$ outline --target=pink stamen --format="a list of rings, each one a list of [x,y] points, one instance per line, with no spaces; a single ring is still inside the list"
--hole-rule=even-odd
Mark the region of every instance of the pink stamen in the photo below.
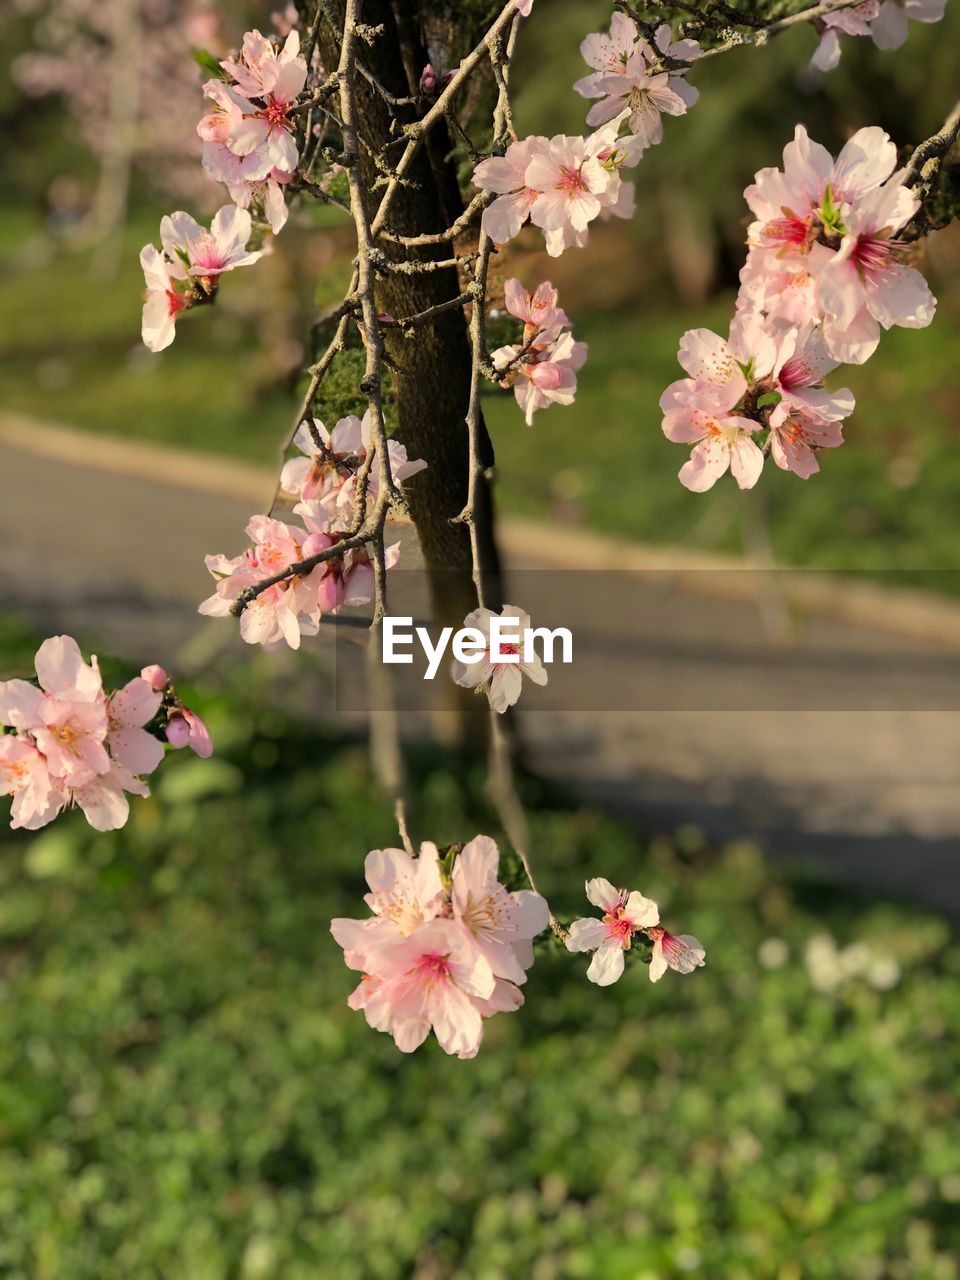
[[[868,235],[858,237],[851,255],[852,260],[867,275],[882,273],[890,268],[894,250],[900,247],[899,241]]]

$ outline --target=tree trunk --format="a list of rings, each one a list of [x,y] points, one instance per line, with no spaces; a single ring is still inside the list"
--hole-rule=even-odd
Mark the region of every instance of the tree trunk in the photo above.
[[[385,347],[390,360],[398,417],[397,435],[411,456],[425,459],[427,468],[409,481],[408,494],[431,586],[434,615],[439,624],[457,627],[478,602],[472,581],[469,529],[452,521],[467,501],[469,442],[465,423],[472,361],[464,311],[458,307],[443,313],[405,338],[398,329],[385,329]],[[420,150],[405,185],[395,195],[388,220],[389,230],[403,235],[441,232],[463,209],[445,127],[438,125]],[[415,0],[368,0],[363,10],[363,23],[384,28],[370,45],[361,45],[362,62],[391,94],[400,98],[416,91],[418,76],[427,60]],[[462,292],[455,268],[415,273],[385,272],[377,282],[378,310],[401,319],[457,297]],[[391,109],[362,76],[355,83],[360,137],[378,151],[391,141]],[[477,513],[487,596],[497,607],[502,603],[499,562],[494,536],[491,485],[483,479]],[[454,688],[458,742],[469,750],[484,746],[486,737],[486,707],[474,695]],[[380,244],[388,258],[399,261],[443,260],[452,256],[452,244],[407,249],[384,240]],[[384,185],[368,150],[361,146],[360,166],[373,214]],[[326,21],[319,32],[324,66],[336,66],[339,41]],[[493,451],[486,429],[482,427],[483,464],[493,465]],[[417,118],[412,108],[393,108],[404,124]],[[405,145],[399,140],[386,153],[395,164]],[[329,6],[342,18],[342,4]]]

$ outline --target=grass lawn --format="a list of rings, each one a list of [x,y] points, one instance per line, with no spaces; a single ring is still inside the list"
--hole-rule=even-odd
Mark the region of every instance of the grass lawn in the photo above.
[[[675,479],[687,452],[662,438],[657,402],[662,389],[680,373],[674,353],[685,328],[706,325],[725,331],[732,304],[727,296],[695,310],[644,301],[612,312],[577,315],[576,333],[591,345],[575,406],[544,411],[528,431],[508,392],[487,394],[486,409],[496,444],[503,510],[579,523],[626,537],[729,550],[757,547],[768,537],[783,564],[892,572],[925,583],[932,572],[960,569],[960,520],[955,494],[960,490],[960,400],[950,371],[960,330],[960,296],[947,290],[934,326],[921,333],[893,330],[868,366],[842,371],[859,400],[843,449],[823,454],[821,474],[804,483],[769,464],[760,488],[742,495],[727,477],[708,495],[689,495]],[[139,344],[140,277],[136,251],[156,230],[142,215],[127,232],[118,274],[103,285],[82,253],[44,257],[35,239],[24,252],[25,220],[15,211],[0,216],[0,374],[4,407],[79,426],[226,453],[272,465],[289,425],[295,389],[276,372],[297,367],[296,339],[307,325],[311,302],[281,256],[226,281],[218,306],[184,318],[177,343],[157,358]],[[345,265],[335,211],[320,211],[314,233],[300,233],[315,255],[322,304],[340,296]],[[278,335],[270,328],[270,298],[285,299],[277,314],[298,313],[304,323]],[[941,589],[953,586],[948,572],[936,579]]]
[[[521,1012],[495,1018],[475,1062],[448,1060],[432,1043],[409,1059],[344,1004],[354,982],[327,930],[331,915],[360,913],[364,851],[395,839],[388,812],[373,792],[363,751],[279,718],[249,675],[193,690],[219,745],[210,763],[178,756],[161,769],[152,799],[135,803],[125,831],[98,837],[74,814],[34,838],[3,833],[0,846],[0,1273],[8,1280],[317,1280],[513,1280],[657,1280],[682,1275],[707,1280],[953,1280],[960,1243],[955,1047],[960,1029],[960,948],[942,919],[900,904],[866,904],[811,881],[771,871],[747,844],[709,853],[692,832],[652,840],[595,812],[568,809],[535,786],[528,795],[543,886],[562,918],[582,911],[582,880],[597,873],[644,889],[709,948],[706,969],[652,986],[641,963],[605,991],[586,983],[584,961],[547,948],[537,957]],[[492,828],[477,778],[436,756],[415,759],[417,831],[444,844]],[[4,627],[0,671],[20,667],[33,646]]]

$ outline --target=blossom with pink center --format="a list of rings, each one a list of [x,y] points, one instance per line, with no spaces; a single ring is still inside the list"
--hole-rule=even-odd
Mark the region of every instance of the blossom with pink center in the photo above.
[[[573,84],[574,90],[584,97],[601,99],[588,111],[587,124],[592,126],[627,119],[631,133],[639,140],[640,151],[663,140],[661,114],[682,115],[699,99],[698,91],[687,83],[683,70],[652,72],[662,54],[680,62],[699,53],[699,44],[691,39],[672,43],[670,25],[662,24],[655,33],[655,48],[640,38],[636,24],[622,13],[614,13],[609,36],[589,35],[580,46],[584,59],[597,70]]]
[[[818,275],[818,300],[823,313],[823,336],[828,352],[836,359],[860,365],[876,351],[881,330],[893,327],[922,328],[932,323],[937,303],[921,273],[905,263],[905,246],[896,240],[896,233],[911,219],[919,207],[919,199],[894,179],[866,195],[844,218],[842,244]]]
[[[839,447],[843,442],[842,430],[839,421],[824,420],[809,414],[789,411],[787,405],[779,406],[784,412],[771,414],[769,439],[771,456],[777,466],[805,479],[820,471],[817,453],[820,449]]]
[[[236,89],[227,85],[226,92],[233,101],[236,111],[223,110],[230,122],[222,135],[212,140],[223,142],[237,156],[250,158],[246,179],[265,178],[274,168],[289,172],[296,170],[299,154],[293,135],[294,121],[289,114],[304,86],[307,75],[306,63],[299,53],[299,34],[292,30],[278,55],[270,41],[255,31],[247,33],[240,60],[228,59],[221,65],[235,81]]]
[[[571,924],[566,941],[567,949],[574,952],[594,952],[587,974],[589,980],[601,986],[611,985],[619,979],[624,969],[624,952],[630,948],[635,933],[656,926],[659,921],[658,905],[640,893],[616,888],[605,878],[596,878],[586,882],[585,889],[588,900],[603,911],[603,919],[581,918]]]
[[[705,949],[696,937],[689,935],[673,935],[661,927],[653,927],[648,930],[649,936],[654,942],[650,965],[650,979],[654,982],[658,981],[669,968],[682,974],[688,974],[705,964]]]
[[[472,939],[477,950],[485,959],[496,977],[520,984],[525,983],[526,971],[533,963],[532,939],[548,927],[549,910],[545,899],[536,892],[525,890],[510,892],[498,881],[499,851],[495,842],[487,836],[479,835],[465,845],[455,861],[451,882],[451,902],[454,919],[459,922]]]
[[[451,672],[453,680],[464,688],[485,689],[494,711],[501,714],[517,702],[521,692],[523,676],[539,685],[547,684],[548,675],[539,656],[533,653],[529,662],[524,655],[524,636],[530,629],[530,617],[526,612],[512,605],[505,605],[499,615],[486,608],[477,608],[464,618],[464,628],[472,628],[477,632],[478,645],[483,642],[486,646],[477,661],[469,663],[454,659]],[[493,618],[508,620],[501,625],[501,641],[496,645],[490,634]]]
[[[873,125],[855,132],[835,160],[824,147],[810,139],[804,126],[796,125],[794,140],[783,148],[783,170],[770,167],[759,171],[743,194],[756,220],[748,230],[748,243],[775,248],[786,261],[805,254],[822,239],[831,248],[830,242],[837,239],[837,228],[847,210],[888,179],[896,166],[897,156],[893,142],[883,130]]]
[[[375,574],[373,562],[367,546],[359,546],[323,562],[310,575],[311,587],[315,590],[317,615],[334,613],[342,607],[367,604],[374,598]],[[300,515],[310,536],[308,555],[336,545],[344,536],[336,518],[331,519],[329,508],[324,502],[301,501],[294,508],[294,513]],[[397,566],[401,545],[397,542],[384,547],[384,567],[388,571]]]
[[[407,1053],[414,1051],[433,1029],[443,1051],[461,1058],[472,1058],[477,1054],[483,1034],[483,1013],[476,1003],[492,1000],[498,986],[490,966],[458,924],[452,920],[436,919],[422,925],[412,934],[376,948],[369,954],[367,974],[376,982],[364,995],[363,1010],[370,1027],[391,1033],[398,1048]]]
[[[534,202],[541,192],[528,185],[526,175],[531,159],[547,150],[549,143],[545,137],[531,136],[512,143],[503,156],[494,156],[480,162],[474,170],[473,181],[479,189],[499,196],[482,213],[481,228],[498,244],[505,243],[515,237],[528,218]]]
[[[585,138],[559,135],[550,140],[546,148],[534,154],[527,167],[525,177],[525,188],[539,192],[530,207],[530,220],[543,230],[548,254],[557,256],[572,243],[582,243],[582,235],[604,207],[602,198],[610,184],[611,176],[590,149]]]
[[[162,692],[155,690],[147,680],[137,676],[120,689],[111,694],[107,701],[108,731],[106,741],[112,759],[135,775],[149,774],[155,770],[164,757],[163,743],[144,728],[156,715],[163,699]]]
[[[179,313],[192,305],[192,300],[185,294],[182,282],[187,274],[181,263],[168,261],[151,243],[141,250],[140,263],[144,272],[146,293],[142,316],[142,340],[149,351],[158,352],[168,347],[174,340],[176,319]]]
[[[840,35],[865,36],[873,34],[871,25],[880,12],[879,0],[865,0],[853,7],[826,14],[815,20],[813,24],[820,34],[820,41],[811,61],[811,65],[824,72],[834,69],[841,59]]]
[[[716,335],[706,330],[692,330],[683,336],[678,357],[682,367],[693,376],[672,383],[661,396],[660,406],[664,414],[662,428],[666,437],[675,443],[689,443],[695,445],[690,459],[678,472],[681,482],[694,492],[706,492],[729,468],[740,488],[751,488],[760,477],[764,456],[752,436],[762,425],[736,411],[748,389],[747,381],[729,345]]]
[[[263,256],[263,250],[248,252],[246,246],[252,231],[250,213],[232,204],[221,208],[214,217],[209,232],[184,211],[178,211],[163,218],[160,226],[161,239],[166,257],[171,261],[182,260],[190,276],[215,277],[234,268],[253,264]]]
[[[316,501],[329,510],[331,518],[348,524],[354,512],[356,497],[356,475],[371,448],[373,431],[371,413],[368,409],[362,420],[353,415],[340,419],[329,433],[320,420],[301,423],[293,440],[304,456],[286,461],[281,474],[281,486],[287,493],[296,493],[307,502]],[[400,484],[427,467],[426,462],[420,459],[409,460],[405,446],[393,439],[387,441],[391,476],[395,484]],[[378,494],[382,469],[379,458],[375,457],[367,481],[368,500],[375,501]]]
[[[174,749],[190,748],[199,758],[209,758],[213,753],[213,746],[211,736],[204,720],[196,713],[184,706],[180,705],[170,710],[164,732],[168,742]]]
[[[944,17],[946,0],[883,0],[878,16],[870,25],[870,34],[877,48],[889,50],[898,48],[907,40],[909,20],[930,24],[940,21]]]
[[[291,86],[295,83],[302,66],[303,76],[292,97],[301,91],[306,75],[306,65],[301,55],[299,33],[294,29],[289,32],[282,46],[278,49],[273,42],[256,30],[245,33],[239,57],[224,59],[220,64],[237,86],[239,92],[249,98],[264,98],[277,89],[278,85]]]

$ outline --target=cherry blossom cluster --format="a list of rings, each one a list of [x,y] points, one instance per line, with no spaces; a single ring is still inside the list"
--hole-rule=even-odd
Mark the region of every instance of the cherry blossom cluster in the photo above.
[[[944,16],[946,0],[881,0],[864,0],[862,3],[824,15],[813,22],[821,39],[810,62],[821,71],[829,71],[838,65],[841,54],[840,35],[870,36],[880,50],[893,50],[903,45],[908,35],[908,22],[912,20],[928,24],[940,21]]]
[[[307,81],[308,68],[300,52],[298,32],[292,29],[280,45],[255,30],[245,34],[240,54],[221,63],[225,79],[212,79],[203,86],[210,108],[196,127],[203,144],[203,166],[210,176],[226,185],[233,203],[218,210],[208,231],[182,210],[163,218],[160,230],[162,250],[147,244],[139,255],[145,278],[146,297],[142,322],[142,339],[150,351],[160,352],[174,341],[176,319],[181,312],[215,299],[222,273],[257,261],[266,250],[247,248],[254,230],[250,209],[277,234],[288,218],[283,189],[295,178],[299,156],[292,112]]]
[[[799,126],[783,154],[783,169],[762,169],[744,194],[755,220],[748,229],[748,251],[729,340],[705,330],[690,330],[680,341],[679,362],[689,377],[673,383],[661,397],[664,433],[671,441],[694,445],[690,460],[679,472],[682,483],[698,493],[709,489],[729,468],[741,489],[755,485],[768,453],[778,466],[805,479],[819,470],[818,450],[843,444],[841,423],[854,409],[853,395],[846,389],[827,392],[822,378],[841,363],[862,364],[876,351],[882,329],[927,327],[934,317],[936,302],[921,274],[906,262],[906,245],[897,237],[921,207],[919,197],[904,185],[905,171],[895,171],[898,153],[889,136],[877,126],[860,129],[835,159]]]
[[[509,891],[499,879],[499,852],[494,840],[480,834],[459,850],[456,846],[441,856],[435,844],[424,842],[416,858],[399,849],[374,850],[366,857],[365,874],[370,891],[364,898],[373,914],[364,920],[341,918],[331,921],[331,933],[343,949],[346,964],[364,975],[347,1002],[354,1009],[363,1010],[370,1027],[390,1033],[403,1053],[415,1050],[433,1030],[443,1051],[461,1058],[474,1058],[482,1040],[484,1020],[497,1013],[515,1011],[523,1002],[521,987],[534,958],[532,939],[548,927],[549,913],[545,899],[531,890]]]
[[[649,960],[651,981],[657,982],[669,968],[686,975],[705,963],[705,949],[693,935],[673,935],[660,926],[658,905],[639,892],[616,888],[605,878],[595,878],[585,883],[587,899],[604,913],[601,920],[590,916],[572,922],[566,938],[567,949],[574,952],[593,952],[587,974],[588,979],[600,986],[611,985],[623,975],[626,954],[638,937],[652,944]]]
[[[515,277],[505,283],[505,305],[508,313],[523,322],[523,334],[520,343],[502,346],[491,354],[494,367],[504,375],[500,385],[506,387],[513,386],[516,401],[523,412],[528,426],[532,425],[534,412],[554,404],[568,405],[573,401],[577,387],[577,373],[587,357],[587,344],[575,340],[567,327],[570,322],[565,312],[559,308],[557,292],[549,282],[541,283],[531,296]]]
[[[146,797],[150,792],[142,777],[153,772],[165,755],[164,741],[175,747],[189,747],[205,758],[213,752],[205,722],[178,699],[166,671],[151,665],[120,689],[106,694],[96,657],[86,663],[75,640],[65,635],[45,639],[35,656],[37,683],[17,678],[0,683],[0,792],[13,797],[11,827],[32,830],[41,829],[65,809],[80,807],[90,825],[101,832],[124,826],[129,814],[128,793]]]
[[[283,189],[295,176],[299,157],[291,112],[306,83],[308,71],[305,59],[301,56],[298,31],[292,29],[279,49],[256,29],[245,34],[239,57],[225,59],[221,64],[227,79],[213,79],[204,84],[204,91],[211,108],[198,124],[197,133],[203,141],[203,165],[212,178],[227,185],[232,200],[243,209],[253,204],[262,211],[274,234],[286,224],[287,212]]]
[[[301,637],[317,634],[322,616],[336,614],[343,606],[368,604],[374,596],[374,568],[367,545],[351,546],[340,555],[334,550],[357,522],[360,506],[375,503],[381,484],[381,464],[375,453],[371,459],[371,419],[369,409],[362,420],[352,415],[338,421],[330,433],[316,418],[301,424],[294,439],[303,456],[287,461],[281,476],[282,488],[299,499],[292,511],[303,520],[300,527],[266,515],[253,515],[245,530],[252,545],[239,556],[209,555],[204,563],[216,581],[215,593],[199,605],[199,613],[214,617],[228,617],[241,594],[288,569],[294,570],[246,602],[239,620],[243,640],[272,649],[286,644],[293,649],[299,648]],[[404,445],[392,440],[387,443],[392,480],[398,484],[426,467],[423,460],[409,460]],[[385,549],[386,568],[393,568],[399,555],[399,541]],[[295,572],[295,566],[329,550],[331,554],[303,572]]]

